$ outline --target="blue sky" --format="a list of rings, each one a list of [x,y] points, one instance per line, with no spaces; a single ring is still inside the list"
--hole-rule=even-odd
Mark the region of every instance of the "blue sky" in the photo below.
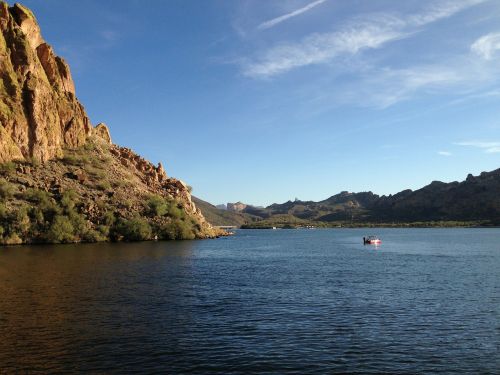
[[[35,11],[45,39],[70,63],[78,95],[94,124],[105,122],[110,127],[114,142],[132,149],[154,162],[162,161],[169,175],[183,179],[194,187],[194,194],[213,203],[240,201],[261,206],[290,199],[321,200],[343,190],[391,194],[407,188],[417,189],[435,180],[452,181],[500,167],[500,2],[493,0],[407,0],[402,2],[379,0],[240,0],[147,0],[84,0],[28,0],[23,3]]]

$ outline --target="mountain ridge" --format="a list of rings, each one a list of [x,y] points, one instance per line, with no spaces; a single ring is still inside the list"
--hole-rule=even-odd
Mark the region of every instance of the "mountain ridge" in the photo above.
[[[260,221],[243,225],[248,227],[293,225],[310,224],[316,223],[320,225],[358,225],[392,223],[439,222],[481,222],[488,225],[500,225],[500,169],[488,172],[483,172],[476,176],[469,174],[463,182],[454,181],[449,183],[434,181],[416,190],[407,189],[392,195],[377,195],[370,191],[355,193],[344,191],[317,202],[309,201],[291,200],[280,204],[275,203],[263,208],[248,206],[241,212],[260,217]]]

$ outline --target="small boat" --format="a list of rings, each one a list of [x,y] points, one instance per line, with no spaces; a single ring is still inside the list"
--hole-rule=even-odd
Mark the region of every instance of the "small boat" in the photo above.
[[[369,236],[367,237],[363,237],[363,241],[366,246],[366,244],[375,245],[380,245],[382,242],[378,237],[374,236]]]

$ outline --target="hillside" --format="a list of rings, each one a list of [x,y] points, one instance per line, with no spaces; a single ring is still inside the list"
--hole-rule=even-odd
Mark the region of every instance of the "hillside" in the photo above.
[[[58,57],[44,40],[34,15],[30,10],[18,4],[11,7],[0,1],[0,225],[0,243],[9,244],[48,242],[86,242],[118,240],[180,239],[207,238],[226,234],[208,223],[192,200],[188,186],[180,180],[168,177],[162,165],[155,166],[129,149],[112,144],[108,128],[103,123],[93,127],[83,106],[77,99],[69,67],[62,58]]]
[[[220,209],[213,205],[196,197],[193,196],[193,201],[200,210],[205,218],[213,225],[218,226],[240,226],[249,223],[257,221],[260,219],[258,216],[237,212]]]
[[[252,208],[244,210],[260,217],[261,221],[245,226],[250,227],[262,227],[290,225],[354,225],[398,223],[419,223],[426,226],[430,222],[446,224],[465,224],[500,225],[500,169],[490,172],[484,172],[475,177],[470,175],[462,182],[445,183],[436,181],[416,191],[406,190],[394,195],[380,196],[370,192],[353,193],[347,192],[342,192],[327,199],[319,202],[307,201],[289,201],[282,204],[274,204],[262,209],[256,210]]]

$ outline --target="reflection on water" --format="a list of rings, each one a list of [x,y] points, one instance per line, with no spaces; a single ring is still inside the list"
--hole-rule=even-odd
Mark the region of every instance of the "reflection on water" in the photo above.
[[[98,352],[99,345],[117,340],[116,345],[127,345],[127,336],[131,335],[137,338],[154,332],[139,332],[145,323],[149,323],[143,307],[153,305],[159,309],[163,304],[172,303],[177,291],[186,286],[176,285],[176,279],[187,281],[191,266],[191,254],[194,242],[190,241],[156,243],[152,242],[129,244],[98,244],[51,246],[15,247],[3,249],[0,258],[0,324],[2,339],[0,343],[0,363],[10,363],[21,368],[65,371],[74,368],[74,361],[82,350],[98,358],[103,354]],[[149,277],[150,273],[167,275],[167,282],[159,283]],[[14,355],[13,359],[1,357],[6,354]],[[52,365],[60,359],[64,360],[58,365]]]
[[[379,249],[362,245],[361,239],[366,232],[358,230],[275,231],[239,231],[236,236],[213,241],[147,242],[143,243],[13,247],[0,249],[0,372],[72,373],[77,372],[109,373],[180,372],[204,373],[255,372],[293,373],[373,371],[399,373],[432,372],[495,373],[500,365],[500,263],[499,230],[377,230],[384,242]]]

